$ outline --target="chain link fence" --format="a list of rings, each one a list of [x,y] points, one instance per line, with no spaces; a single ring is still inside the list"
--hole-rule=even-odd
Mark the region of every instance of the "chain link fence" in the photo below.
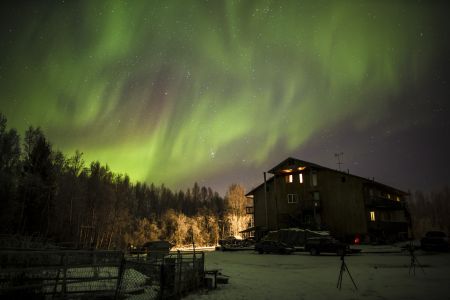
[[[204,282],[204,252],[175,252],[164,255],[147,254],[135,256],[124,256],[123,252],[117,251],[61,250],[38,250],[0,249],[0,299],[26,298],[34,299],[158,299],[179,298],[203,286]]]
[[[126,298],[147,299],[158,299],[179,298],[203,286],[204,282],[204,252],[182,252],[178,251],[163,256],[151,254],[141,256],[127,257],[124,261],[122,280],[119,287],[119,296]]]

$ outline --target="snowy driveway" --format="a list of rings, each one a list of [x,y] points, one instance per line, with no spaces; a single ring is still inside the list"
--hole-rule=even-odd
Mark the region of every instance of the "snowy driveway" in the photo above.
[[[220,269],[223,274],[230,276],[229,285],[219,285],[217,290],[205,291],[190,295],[185,299],[406,299],[428,299],[450,299],[450,253],[436,254],[416,253],[418,260],[424,267],[425,274],[416,266],[416,276],[409,275],[410,257],[407,253],[375,254],[376,253],[353,255],[345,258],[349,270],[356,282],[358,290],[354,289],[348,274],[343,274],[342,291],[336,288],[341,262],[340,258],[336,256],[311,256],[305,253],[295,253],[291,255],[260,255],[253,251],[233,252],[215,252],[206,252],[206,269]]]

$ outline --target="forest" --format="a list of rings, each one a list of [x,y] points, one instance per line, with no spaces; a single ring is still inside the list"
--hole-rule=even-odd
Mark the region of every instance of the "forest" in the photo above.
[[[77,151],[71,156],[65,156],[62,152],[55,150],[40,128],[28,127],[22,142],[16,129],[7,129],[7,118],[0,113],[0,235],[32,236],[50,240],[57,244],[62,243],[73,245],[77,247],[91,247],[103,249],[123,249],[128,245],[141,245],[148,240],[165,239],[178,246],[190,245],[193,241],[198,246],[216,245],[219,239],[232,235],[238,235],[239,231],[249,226],[250,218],[245,212],[246,203],[245,190],[241,185],[231,184],[224,198],[211,189],[194,183],[192,187],[186,190],[173,191],[163,184],[159,186],[138,182],[133,183],[127,175],[114,173],[108,166],[96,161],[86,164],[82,153]],[[420,238],[428,230],[434,229],[450,232],[450,189],[445,187],[438,191],[426,193],[419,191],[412,192],[408,201],[408,209],[411,214],[412,238]]]
[[[443,231],[450,235],[450,188],[446,186],[438,190],[426,193],[419,191],[415,191],[410,197],[408,204],[408,209],[411,215],[412,238],[422,238],[428,230],[436,230]]]
[[[103,249],[123,249],[128,245],[141,245],[147,241],[158,239],[167,240],[178,246],[188,245],[194,243],[201,246],[214,245],[223,237],[236,234],[248,226],[249,218],[245,214],[246,199],[243,186],[231,184],[224,198],[208,187],[200,186],[196,183],[185,191],[173,191],[163,184],[159,186],[138,182],[133,183],[127,175],[114,173],[108,166],[96,161],[86,164],[82,152],[77,151],[71,156],[65,156],[61,151],[55,150],[40,128],[29,127],[24,134],[23,142],[15,129],[7,129],[7,118],[0,113],[0,194],[1,204],[0,219],[1,225],[0,234],[7,235],[34,236],[49,240],[57,244],[66,244],[78,247],[91,247]]]

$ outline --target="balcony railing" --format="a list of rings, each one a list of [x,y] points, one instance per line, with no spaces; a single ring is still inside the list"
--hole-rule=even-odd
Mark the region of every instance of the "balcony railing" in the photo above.
[[[374,207],[388,209],[399,209],[404,207],[404,203],[403,202],[381,197],[374,197],[370,198],[365,198],[365,203],[367,207]]]
[[[407,232],[408,230],[408,223],[405,219],[404,221],[383,221],[369,222],[369,229],[384,230],[388,231]]]

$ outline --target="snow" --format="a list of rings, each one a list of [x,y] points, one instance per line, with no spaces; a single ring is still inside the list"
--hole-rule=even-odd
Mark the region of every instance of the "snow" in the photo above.
[[[338,290],[336,286],[341,264],[340,257],[332,255],[311,256],[303,252],[295,253],[291,255],[259,254],[253,251],[233,252],[225,252],[215,251],[206,253],[205,262],[207,270],[214,269],[219,269],[222,274],[230,276],[228,284],[219,284],[216,290],[205,290],[189,295],[185,299],[191,300],[196,299],[413,299],[450,299],[450,253],[429,254],[419,251],[415,253],[418,260],[423,267],[424,273],[418,265],[414,275],[409,273],[411,261],[409,253],[401,252],[393,247],[375,247],[365,246],[361,254],[344,257],[346,264],[359,289],[355,290],[347,273],[343,273],[342,289]]]

